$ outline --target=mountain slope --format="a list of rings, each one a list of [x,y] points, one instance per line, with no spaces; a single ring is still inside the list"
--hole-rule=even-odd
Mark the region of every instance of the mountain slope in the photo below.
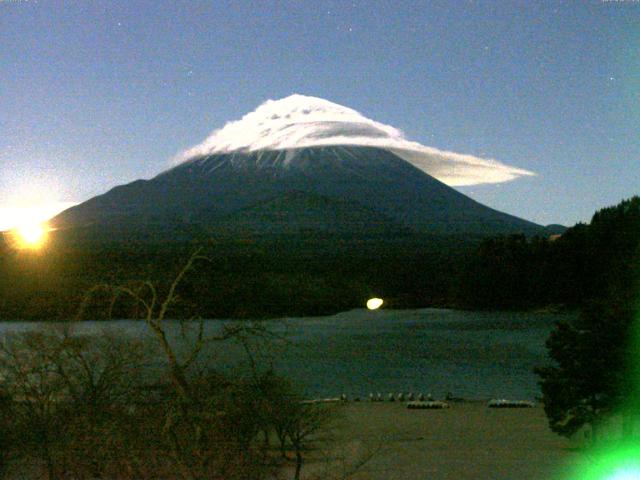
[[[171,225],[173,229],[201,227],[207,231],[228,230],[233,218],[255,233],[286,231],[294,218],[302,218],[301,198],[323,198],[330,205],[316,210],[317,219],[305,226],[303,219],[299,230],[325,230],[327,222],[332,225],[329,231],[349,231],[360,234],[365,225],[373,225],[379,218],[388,227],[422,233],[447,234],[493,234],[519,232],[528,234],[541,233],[543,228],[535,224],[481,205],[427,174],[391,152],[380,148],[353,146],[324,146],[282,150],[264,150],[206,155],[181,164],[149,180],[140,180],[121,186],[61,213],[51,222],[55,228],[91,227],[101,229],[116,224],[125,229],[128,224],[133,230],[145,225]],[[265,213],[275,208],[280,212],[277,220]],[[172,237],[171,229],[167,228],[167,236]]]
[[[267,201],[241,209],[215,222],[215,231],[229,235],[255,234],[270,235],[300,235],[311,234],[347,236],[356,232],[365,237],[391,236],[410,232],[390,218],[355,203],[306,192],[291,191]]]

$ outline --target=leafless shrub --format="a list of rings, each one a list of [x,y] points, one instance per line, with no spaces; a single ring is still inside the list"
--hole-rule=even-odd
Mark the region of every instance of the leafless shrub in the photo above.
[[[101,477],[112,462],[118,435],[117,423],[126,420],[126,407],[133,401],[139,381],[138,375],[142,366],[143,350],[137,342],[105,336],[75,336],[69,330],[57,331],[49,329],[7,336],[0,346],[0,367],[5,391],[11,402],[11,425],[13,444],[11,448],[28,462],[42,463],[48,478],[60,478],[72,474],[79,478],[88,475],[95,478]]]
[[[305,403],[290,382],[269,369],[262,371],[256,345],[271,335],[260,323],[246,322],[227,323],[212,334],[205,334],[203,319],[180,323],[183,337],[189,339],[187,351],[178,347],[165,319],[172,305],[177,301],[180,282],[197,261],[206,260],[196,252],[178,274],[163,296],[151,282],[131,282],[125,286],[97,285],[86,295],[77,318],[81,320],[98,302],[107,308],[109,317],[124,301],[138,313],[151,332],[154,346],[115,334],[80,335],[74,327],[79,323],[73,322],[60,329],[44,329],[8,336],[0,345],[0,395],[0,422],[9,434],[0,440],[11,443],[0,458],[0,474],[9,457],[24,474],[26,466],[32,465],[33,477],[86,479],[111,478],[132,479],[163,478],[245,480],[276,479],[290,473],[295,480],[301,479],[303,465],[320,447],[325,448],[332,442],[327,429],[333,414],[330,406]],[[206,344],[232,340],[243,346],[250,368],[247,375],[232,378],[198,362]],[[147,367],[161,356],[167,367],[155,378]]]

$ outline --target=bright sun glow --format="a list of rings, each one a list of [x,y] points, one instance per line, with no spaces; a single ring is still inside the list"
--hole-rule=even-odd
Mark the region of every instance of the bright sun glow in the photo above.
[[[47,221],[60,212],[75,205],[75,203],[53,201],[48,203],[43,202],[28,204],[0,204],[0,231],[11,248],[18,249],[39,250],[48,242],[49,234],[53,229]]]
[[[46,227],[42,224],[35,223],[33,224],[26,224],[15,229],[14,236],[17,243],[20,248],[38,249],[42,247],[45,243],[48,231]]]
[[[372,298],[368,300],[366,305],[369,310],[375,310],[381,307],[383,303],[383,300],[379,298]]]
[[[45,223],[50,219],[62,211],[75,205],[77,203],[52,201],[47,203],[21,204],[0,203],[0,231],[14,231],[25,226]]]
[[[31,245],[35,245],[41,242],[45,234],[45,229],[40,225],[28,225],[18,229],[18,232],[21,238],[26,244]]]

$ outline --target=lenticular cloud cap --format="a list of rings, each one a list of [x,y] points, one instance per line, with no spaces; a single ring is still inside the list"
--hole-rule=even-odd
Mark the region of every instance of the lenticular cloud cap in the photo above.
[[[282,99],[266,101],[254,111],[245,115],[240,120],[227,123],[223,128],[214,131],[204,142],[182,153],[178,159],[178,163],[206,155],[236,152],[251,152],[259,150],[282,150],[333,145],[345,145],[375,147],[388,150],[420,169],[448,185],[455,186],[506,182],[522,176],[532,176],[533,172],[507,165],[492,159],[488,159],[436,149],[406,139],[403,132],[391,126],[374,121],[354,110],[320,98],[295,94]]]

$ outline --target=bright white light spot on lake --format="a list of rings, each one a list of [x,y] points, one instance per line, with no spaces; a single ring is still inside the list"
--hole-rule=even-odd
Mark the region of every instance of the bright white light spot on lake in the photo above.
[[[381,307],[383,303],[383,300],[379,298],[372,298],[368,300],[366,305],[369,310],[375,310]]]

